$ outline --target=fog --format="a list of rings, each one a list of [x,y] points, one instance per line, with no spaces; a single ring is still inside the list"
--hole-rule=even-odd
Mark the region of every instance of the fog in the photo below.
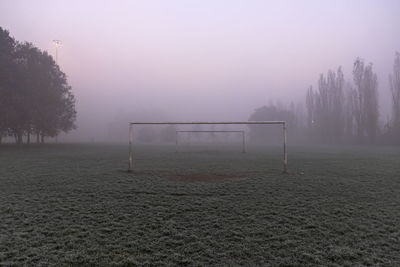
[[[291,102],[304,103],[307,88],[311,85],[317,86],[319,74],[342,66],[346,81],[352,81],[352,71],[354,60],[358,57],[374,64],[374,70],[378,75],[381,116],[383,120],[390,114],[390,97],[388,77],[392,69],[395,51],[400,51],[400,1],[368,1],[363,0],[353,1],[214,1],[210,0],[196,1],[98,1],[21,1],[0,1],[0,26],[6,29],[19,41],[28,41],[54,55],[55,51],[52,40],[57,39],[63,42],[58,51],[58,63],[67,76],[77,100],[77,129],[60,138],[69,141],[109,140],[109,128],[124,117],[126,129],[128,120],[171,120],[194,121],[247,120],[254,109],[272,102],[280,102],[287,105]]]

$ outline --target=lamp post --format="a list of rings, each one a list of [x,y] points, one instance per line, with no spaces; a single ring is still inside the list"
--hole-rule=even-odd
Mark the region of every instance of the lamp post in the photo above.
[[[53,44],[55,45],[55,55],[56,63],[58,66],[58,47],[60,47],[62,43],[60,40],[53,40]]]
[[[62,44],[61,40],[53,40],[53,43],[55,47],[55,57],[56,65],[58,65],[58,49]],[[58,143],[58,135],[56,135],[55,140],[56,143]]]

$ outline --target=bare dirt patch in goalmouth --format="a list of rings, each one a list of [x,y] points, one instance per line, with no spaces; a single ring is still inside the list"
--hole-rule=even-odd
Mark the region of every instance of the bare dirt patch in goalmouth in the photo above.
[[[242,180],[246,179],[244,177],[228,175],[224,175],[200,174],[193,174],[191,175],[178,175],[171,177],[172,180],[186,182],[220,182],[230,180]]]

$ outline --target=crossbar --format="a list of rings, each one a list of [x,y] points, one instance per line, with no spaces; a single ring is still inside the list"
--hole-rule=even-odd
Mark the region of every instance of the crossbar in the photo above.
[[[188,131],[184,130],[179,130],[175,132],[180,133],[198,133],[196,132],[205,133],[216,133],[214,132],[219,133],[242,133],[245,131],[237,131],[221,130],[216,130],[218,131],[210,130],[186,130]]]
[[[195,124],[204,125],[214,125],[218,124],[223,125],[235,125],[233,124],[242,125],[259,125],[268,124],[283,125],[283,172],[287,174],[287,148],[286,150],[287,142],[287,129],[285,121],[236,121],[234,122],[129,122],[129,165],[128,170],[130,173],[133,169],[133,151],[132,147],[133,141],[133,126],[136,125],[191,125]]]
[[[286,123],[285,121],[240,121],[236,122],[131,122],[128,124],[133,125],[158,125],[162,124],[167,125],[174,125],[203,124],[209,125],[216,124],[239,124],[243,125],[252,124],[282,124],[282,125]]]

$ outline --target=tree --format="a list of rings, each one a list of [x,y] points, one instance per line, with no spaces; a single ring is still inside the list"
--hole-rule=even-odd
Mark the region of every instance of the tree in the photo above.
[[[359,111],[357,103],[358,103],[357,98],[357,91],[356,91],[351,83],[348,83],[347,86],[345,97],[345,128],[344,132],[346,137],[350,140],[352,140],[356,133],[355,128],[355,118],[359,116],[353,114],[358,114]]]
[[[326,77],[321,73],[318,83],[318,91],[314,92],[311,86],[308,90],[306,96],[307,114],[307,124],[310,134],[316,132],[321,140],[327,142],[340,142],[342,139],[344,131],[345,116],[344,109],[344,76],[340,66],[336,72],[329,70]]]
[[[15,59],[17,64],[16,73],[17,78],[15,85],[10,93],[13,97],[12,104],[8,111],[12,119],[12,123],[9,124],[10,129],[15,134],[17,144],[21,144],[23,135],[27,135],[27,141],[29,144],[32,127],[32,122],[35,117],[34,108],[37,104],[36,95],[43,85],[41,74],[44,72],[40,70],[40,55],[41,51],[30,43],[17,43],[15,49]]]
[[[11,108],[11,105],[9,97],[10,90],[13,86],[15,80],[14,76],[15,66],[14,58],[15,50],[15,40],[10,36],[8,31],[4,30],[0,26],[0,142],[1,144],[2,137],[9,134],[8,126],[10,122],[8,114],[8,109]]]
[[[389,75],[389,79],[390,89],[392,97],[392,117],[391,128],[395,139],[394,141],[400,142],[400,53],[396,52],[393,67],[393,73]]]
[[[75,128],[74,122],[76,118],[75,103],[75,99],[67,82],[66,75],[60,71],[59,67],[55,64],[53,58],[43,51],[40,56],[43,67],[47,70],[42,78],[43,85],[36,96],[36,101],[37,105],[35,111],[37,115],[35,119],[34,126],[37,135],[41,136],[41,142],[43,142],[44,135],[53,137],[58,135],[60,131],[67,132],[70,130]]]
[[[345,111],[344,88],[344,75],[342,71],[341,67],[339,67],[336,73],[332,72],[328,78],[328,82],[330,82],[331,94],[332,101],[331,105],[332,121],[332,127],[333,139],[336,141],[341,141],[344,133],[345,125],[345,114],[344,109]]]
[[[255,110],[249,117],[249,121],[286,121],[288,128],[288,132],[294,136],[296,136],[296,114],[292,111],[289,110],[283,107],[279,107],[272,104],[268,106],[263,106]],[[249,134],[251,140],[257,141],[261,140],[265,143],[266,142],[274,144],[282,140],[282,131],[280,127],[274,127],[277,125],[248,125],[249,129],[250,129]]]
[[[356,124],[358,142],[362,142],[367,136],[371,142],[375,141],[378,131],[379,108],[378,103],[378,93],[377,89],[378,85],[377,77],[372,68],[372,62],[365,67],[364,61],[358,57],[354,63],[353,72],[353,79],[356,87],[352,93],[353,97],[352,103],[354,108],[353,110]]]
[[[306,99],[307,117],[307,127],[309,131],[310,137],[313,137],[314,133],[314,125],[315,105],[315,94],[314,94],[312,86],[311,85],[307,91]]]
[[[8,134],[9,135],[14,135],[17,143],[21,145],[24,134],[29,144],[32,131],[37,134],[37,140],[43,142],[45,136],[55,136],[61,131],[67,132],[75,127],[74,123],[76,118],[75,103],[75,99],[68,84],[66,76],[59,68],[48,53],[37,48],[30,43],[22,43],[16,42],[9,36],[8,32],[0,28],[0,135]]]
[[[364,76],[365,98],[364,113],[365,111],[365,123],[366,133],[369,138],[370,142],[374,142],[375,141],[379,131],[379,114],[378,91],[378,84],[377,75],[373,72],[372,68],[372,64],[370,64],[366,67]]]

